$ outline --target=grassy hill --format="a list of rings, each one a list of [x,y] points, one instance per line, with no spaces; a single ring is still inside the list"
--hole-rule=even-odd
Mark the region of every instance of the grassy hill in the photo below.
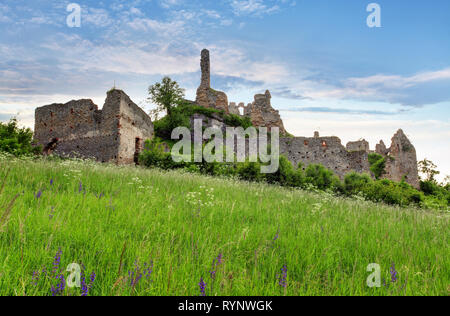
[[[181,172],[167,172],[130,167],[119,167],[72,160],[63,161],[23,160],[2,157],[0,161],[0,182],[4,180],[0,200],[0,295],[201,295],[199,282],[206,283],[205,295],[448,295],[450,288],[449,236],[448,213],[391,207],[364,201],[340,198],[324,193],[316,193],[227,179],[213,178]],[[81,289],[60,287],[61,280],[70,278],[66,268],[70,263],[79,263],[83,269]],[[381,288],[369,288],[366,284],[369,263],[379,263],[383,280]]]

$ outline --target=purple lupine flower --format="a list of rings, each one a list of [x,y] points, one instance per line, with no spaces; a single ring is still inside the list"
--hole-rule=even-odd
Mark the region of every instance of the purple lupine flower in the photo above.
[[[210,271],[210,275],[213,280],[215,280],[216,275],[216,271],[219,265],[223,263],[222,262],[223,256],[221,252],[214,260],[213,258],[212,266],[212,270]]]
[[[281,270],[282,273],[279,275],[277,275],[278,281],[280,282],[278,282],[280,286],[286,288],[287,286],[287,265],[284,265],[282,269]]]
[[[398,278],[398,276],[397,278],[398,273],[395,268],[395,263],[392,263],[392,265],[390,269],[391,278],[391,282],[393,283],[397,282]]]
[[[146,262],[144,265],[144,275],[147,280],[149,280],[153,271],[153,261],[151,261],[149,266]]]
[[[61,258],[62,252],[62,251],[60,247],[54,258],[53,266],[52,275],[56,275],[57,271],[58,273]]]
[[[50,186],[52,186],[54,181],[52,178],[50,181]]]
[[[66,281],[65,280],[64,276],[61,274],[55,279],[59,280],[59,281],[56,286],[57,287],[51,286],[52,296],[56,296],[60,295],[64,292],[65,288]]]
[[[54,216],[54,211],[55,207],[52,206],[51,209],[51,213],[49,215],[49,219],[52,219]]]
[[[39,280],[39,271],[35,271],[33,272],[32,281],[34,286],[37,286],[37,284]]]
[[[39,190],[36,195],[36,197],[35,195],[36,199],[38,199],[42,196],[42,192],[43,191]]]
[[[96,276],[95,272],[92,272],[90,276],[89,286],[86,282],[86,279],[83,271],[81,274],[81,286],[82,292],[81,296],[86,297],[84,296],[88,296],[89,291],[93,286]]]
[[[204,282],[203,278],[201,278],[200,281],[200,283],[198,284],[200,288],[201,297],[202,296],[206,296],[206,292],[205,292],[207,284],[207,283]]]
[[[274,238],[273,239],[274,242],[278,240],[280,231],[279,228]]]
[[[83,186],[81,180],[79,183],[79,191],[77,192],[81,193],[83,189]]]

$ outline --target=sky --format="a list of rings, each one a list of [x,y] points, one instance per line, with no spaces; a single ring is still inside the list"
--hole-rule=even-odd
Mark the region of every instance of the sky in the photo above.
[[[317,129],[323,136],[334,135],[340,137],[343,143],[364,138],[370,142],[372,150],[381,139],[389,146],[391,137],[401,127],[416,147],[418,159],[428,158],[437,164],[442,178],[450,172],[450,0],[376,0],[380,10],[381,27],[369,27],[367,6],[375,0],[343,0],[143,0],[75,1],[81,8],[81,27],[69,27],[67,6],[73,1],[57,0],[0,0],[0,120],[5,121],[16,115],[23,125],[33,128],[35,107],[88,97],[102,108],[108,90],[114,86],[123,90],[138,104],[148,111],[153,107],[146,100],[148,86],[168,75],[186,89],[187,99],[195,99],[195,92],[200,82],[200,52],[204,47],[210,50],[211,57],[212,87],[226,92],[230,102],[251,103],[255,94],[271,90],[273,107],[279,110],[287,130],[296,136],[312,136]]]

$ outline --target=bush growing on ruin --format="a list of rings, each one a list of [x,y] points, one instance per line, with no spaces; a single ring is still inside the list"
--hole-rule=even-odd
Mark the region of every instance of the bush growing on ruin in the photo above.
[[[4,123],[0,122],[0,151],[4,152],[9,153],[16,156],[28,155],[33,154],[38,154],[42,152],[42,148],[33,145],[33,132],[28,128],[19,128],[18,123],[16,118],[12,118],[8,123]]]
[[[369,162],[370,166],[370,170],[374,173],[376,179],[380,179],[385,172],[386,163],[386,159],[382,156],[376,153],[370,153],[368,157]]]

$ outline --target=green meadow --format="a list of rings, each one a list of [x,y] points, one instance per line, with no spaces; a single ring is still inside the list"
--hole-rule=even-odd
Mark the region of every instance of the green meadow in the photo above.
[[[89,296],[118,295],[156,296],[163,295],[197,296],[202,294],[199,284],[203,279],[205,296],[390,295],[437,295],[446,296],[450,294],[449,223],[448,211],[429,211],[421,209],[394,207],[362,200],[337,197],[327,193],[284,188],[267,184],[209,177],[178,171],[165,171],[135,167],[121,167],[74,160],[37,160],[2,157],[0,163],[0,295]],[[381,287],[367,287],[367,266],[373,262],[381,266]],[[73,262],[82,268],[82,288],[70,287],[63,282],[71,278],[67,268]]]

